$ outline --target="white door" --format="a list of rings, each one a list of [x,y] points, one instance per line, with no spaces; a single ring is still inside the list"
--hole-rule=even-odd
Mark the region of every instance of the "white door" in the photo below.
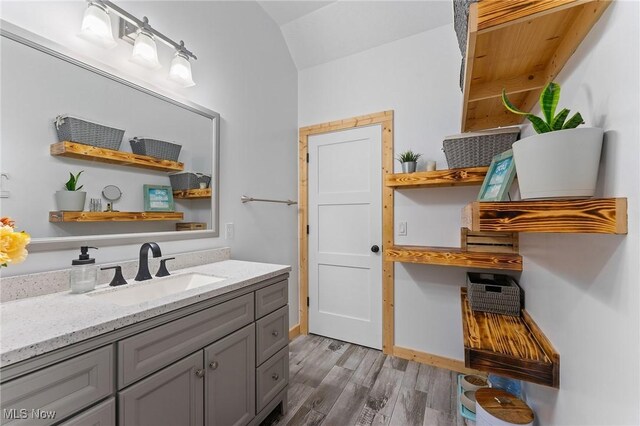
[[[382,182],[381,159],[381,126],[375,125],[308,137],[309,164],[308,168],[309,212],[309,332],[378,349],[382,347],[381,301],[382,295],[382,246],[381,191]]]

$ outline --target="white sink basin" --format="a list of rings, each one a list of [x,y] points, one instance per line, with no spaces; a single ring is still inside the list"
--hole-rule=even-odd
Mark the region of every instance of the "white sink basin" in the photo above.
[[[141,283],[137,283],[131,286],[127,285],[119,289],[91,294],[89,296],[123,306],[133,305],[145,302],[170,295],[224,281],[226,278],[204,275],[196,273],[185,274],[153,279]]]

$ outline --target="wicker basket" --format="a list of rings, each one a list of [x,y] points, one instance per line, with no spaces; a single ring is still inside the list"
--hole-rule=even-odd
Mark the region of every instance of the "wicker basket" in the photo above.
[[[196,189],[200,188],[200,182],[206,182],[208,187],[211,179],[210,175],[205,175],[201,173],[189,172],[180,172],[178,173],[174,173],[169,175],[171,186],[174,191],[183,190]]]
[[[179,156],[181,149],[181,145],[160,140],[148,138],[139,138],[135,137],[130,140],[131,147],[134,154],[144,155],[165,160],[178,161]]]
[[[518,140],[520,131],[519,127],[511,127],[509,128],[497,129],[479,132],[462,134],[446,137],[443,143],[443,148],[449,168],[461,168],[489,166],[494,156],[499,154],[511,148],[511,145]]]
[[[68,115],[58,115],[54,122],[59,142],[68,141],[115,150],[119,150],[124,134],[124,130],[122,130],[99,124]]]
[[[514,316],[519,316],[521,308],[524,304],[524,293],[513,278],[510,276],[498,274],[476,273],[467,273],[467,283],[468,299],[472,310],[477,311],[481,311]]]

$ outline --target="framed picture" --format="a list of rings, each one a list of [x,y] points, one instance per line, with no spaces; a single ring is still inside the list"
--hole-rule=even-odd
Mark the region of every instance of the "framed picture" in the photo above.
[[[512,150],[508,150],[494,157],[489,168],[481,188],[478,198],[479,201],[503,201],[507,199],[509,190],[512,184],[516,173]]]
[[[146,184],[143,186],[144,196],[144,210],[147,212],[173,212],[175,208],[174,203],[172,188],[171,186],[151,185]]]

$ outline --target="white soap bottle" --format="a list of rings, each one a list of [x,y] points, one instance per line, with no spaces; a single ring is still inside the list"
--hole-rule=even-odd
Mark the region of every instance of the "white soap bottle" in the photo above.
[[[82,246],[79,258],[72,261],[72,267],[70,273],[70,285],[71,293],[77,294],[80,293],[85,293],[94,290],[97,282],[97,275],[98,269],[94,258],[89,258],[88,249],[98,249],[95,247]]]

